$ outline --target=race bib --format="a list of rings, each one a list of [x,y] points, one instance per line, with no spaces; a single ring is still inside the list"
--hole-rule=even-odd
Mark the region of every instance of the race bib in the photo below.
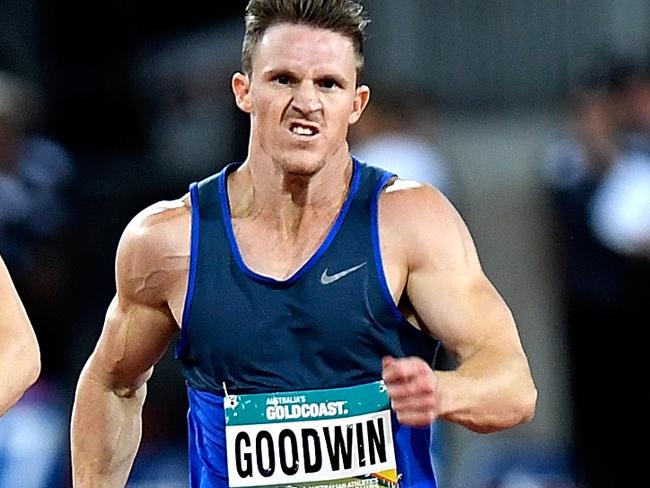
[[[228,395],[224,398],[229,487],[305,487],[316,488],[399,487],[398,483],[388,395],[383,380],[369,384],[345,388],[245,395]]]

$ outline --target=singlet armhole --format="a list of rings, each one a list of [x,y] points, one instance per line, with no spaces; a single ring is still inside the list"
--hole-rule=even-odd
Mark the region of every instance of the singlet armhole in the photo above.
[[[190,188],[191,216],[191,230],[190,253],[188,275],[188,283],[185,297],[181,322],[181,327],[179,340],[176,349],[176,357],[180,359],[186,352],[187,337],[191,311],[196,283],[198,253],[199,247],[199,228],[200,224],[199,211],[199,206],[198,183],[191,183]]]
[[[397,304],[393,298],[388,284],[381,254],[381,247],[379,227],[379,199],[382,192],[389,182],[398,177],[392,173],[385,173],[377,184],[374,190],[371,201],[371,233],[374,258],[379,282],[385,301],[389,308],[391,313],[396,320],[403,324],[410,324],[399,309]]]

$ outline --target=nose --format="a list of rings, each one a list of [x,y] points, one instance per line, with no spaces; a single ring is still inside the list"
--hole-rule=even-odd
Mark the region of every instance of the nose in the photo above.
[[[314,112],[316,112],[322,109],[322,104],[319,93],[316,86],[312,83],[304,82],[299,84],[295,87],[292,102],[292,107],[304,116],[306,116]]]

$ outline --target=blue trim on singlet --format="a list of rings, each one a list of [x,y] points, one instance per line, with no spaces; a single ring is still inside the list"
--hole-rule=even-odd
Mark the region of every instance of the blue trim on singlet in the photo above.
[[[192,183],[189,188],[191,207],[191,235],[190,254],[188,276],[188,282],[181,322],[181,331],[176,350],[176,357],[185,350],[186,338],[186,333],[184,333],[189,322],[189,318],[196,285],[197,267],[197,263],[199,251],[199,229],[200,225],[198,187],[198,183]]]
[[[391,312],[396,320],[400,321],[403,326],[413,327],[413,325],[407,320],[399,309],[393,298],[389,288],[381,255],[380,236],[378,217],[378,210],[380,194],[388,181],[392,178],[397,176],[395,174],[387,173],[381,179],[378,183],[373,194],[371,202],[371,229],[373,250],[380,286],[386,301],[389,306]],[[441,341],[437,341],[435,347],[435,354],[437,354],[441,345]],[[419,329],[415,328],[416,331],[424,336],[427,335]]]
[[[387,172],[378,183],[373,194],[371,202],[371,227],[373,251],[380,285],[385,299],[388,304],[395,319],[401,322],[407,321],[395,303],[389,288],[386,277],[381,256],[380,240],[378,218],[378,208],[380,195],[387,182],[396,175]]]
[[[233,257],[242,272],[250,278],[261,282],[278,286],[290,286],[300,279],[325,253],[335,238],[351,205],[360,183],[360,173],[357,160],[353,158],[353,172],[349,190],[344,203],[334,224],[323,242],[309,260],[304,264],[290,277],[285,280],[279,280],[259,274],[250,269],[245,263],[239,249],[233,228],[227,189],[227,177],[239,163],[234,163],[226,167],[219,175],[219,195],[226,232]]]
[[[223,397],[187,387],[190,408],[188,412],[189,470],[189,487],[194,488],[228,488],[228,481],[227,452],[225,430],[225,415],[223,401]]]

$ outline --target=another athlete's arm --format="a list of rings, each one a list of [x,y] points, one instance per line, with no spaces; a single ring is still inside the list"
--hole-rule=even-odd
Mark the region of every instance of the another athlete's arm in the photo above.
[[[40,355],[37,340],[27,315],[4,263],[0,257],[0,386],[0,417],[8,410],[38,378],[40,371]]]
[[[537,394],[511,311],[482,271],[472,239],[462,219],[442,195],[428,186],[388,194],[379,208],[387,221],[401,222],[405,231],[401,247],[406,250],[404,256],[407,271],[405,290],[421,327],[442,342],[446,350],[454,355],[460,365],[455,371],[434,371],[419,358],[384,359],[384,373],[392,403],[400,422],[412,425],[425,425],[438,418],[458,423],[476,432],[492,432],[511,427],[531,419],[534,413]]]
[[[151,375],[154,367],[178,331],[178,326],[168,304],[170,282],[178,268],[186,265],[187,255],[169,243],[169,236],[179,229],[170,228],[168,214],[177,213],[183,209],[165,210],[154,206],[137,217],[127,227],[118,247],[116,266],[117,293],[108,310],[102,334],[79,379],[73,411],[71,435],[73,482],[76,488],[124,487],[141,439],[141,414],[146,392],[146,382]]]

